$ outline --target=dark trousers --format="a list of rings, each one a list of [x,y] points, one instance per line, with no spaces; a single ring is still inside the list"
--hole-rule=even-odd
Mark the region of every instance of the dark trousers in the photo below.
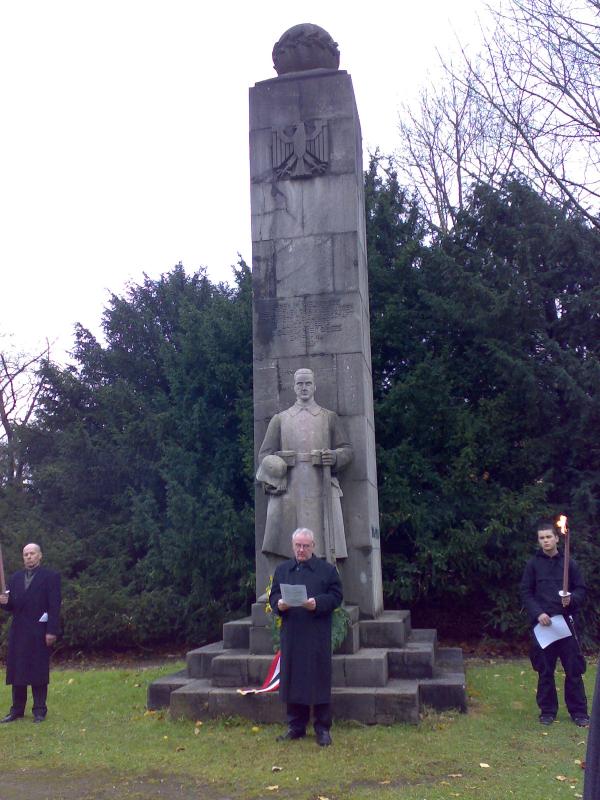
[[[558,709],[558,699],[554,675],[557,661],[559,657],[565,673],[564,694],[565,705],[572,717],[587,715],[587,700],[582,675],[585,670],[585,663],[581,654],[577,641],[573,635],[564,639],[554,642],[544,649],[540,648],[535,637],[532,642],[530,652],[530,659],[533,667],[538,673],[538,684],[536,698],[541,714],[556,716]]]
[[[32,710],[34,716],[45,717],[47,713],[47,707],[46,703],[48,687],[47,683],[42,685],[32,686],[33,705]],[[23,717],[27,699],[27,685],[12,685],[12,701],[11,714]]]
[[[310,711],[311,707],[308,705],[287,703],[287,710],[288,729],[295,733],[304,734],[310,718]],[[331,729],[332,722],[331,703],[317,704],[313,706],[313,726],[316,733],[327,732]]]

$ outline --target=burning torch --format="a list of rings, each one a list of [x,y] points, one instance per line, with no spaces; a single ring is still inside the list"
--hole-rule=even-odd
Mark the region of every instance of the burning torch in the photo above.
[[[6,587],[6,583],[5,576],[1,544],[0,546],[0,594],[8,594],[8,591]]]
[[[560,515],[556,523],[556,524],[564,538],[564,557],[563,580],[563,588],[559,592],[559,594],[563,600],[570,597],[571,593],[569,591],[569,568],[570,546],[570,538],[569,534],[568,521],[566,515]]]

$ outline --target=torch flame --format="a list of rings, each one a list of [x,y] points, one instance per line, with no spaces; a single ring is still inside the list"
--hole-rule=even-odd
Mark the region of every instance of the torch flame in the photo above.
[[[568,518],[564,515],[560,515],[558,520],[556,524],[559,529],[560,529],[562,534],[566,536],[567,530],[567,520]]]

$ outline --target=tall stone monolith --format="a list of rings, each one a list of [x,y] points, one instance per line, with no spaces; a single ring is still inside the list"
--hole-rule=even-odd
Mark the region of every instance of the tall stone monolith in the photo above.
[[[346,602],[358,605],[362,618],[376,618],[383,609],[370,346],[368,288],[361,132],[351,78],[339,65],[337,45],[323,29],[305,23],[288,30],[274,47],[273,56],[278,77],[258,82],[250,91],[250,131],[254,368],[254,431],[256,456],[272,416],[294,404],[294,372],[303,366],[314,370],[317,404],[338,414],[355,454],[339,477],[348,557],[339,562]],[[264,593],[270,571],[262,551],[268,497],[257,483],[256,516],[257,595]]]

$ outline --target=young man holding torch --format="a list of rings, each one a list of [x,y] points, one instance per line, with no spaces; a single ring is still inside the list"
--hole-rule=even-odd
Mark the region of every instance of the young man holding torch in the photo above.
[[[540,625],[542,629],[553,624],[552,617],[564,617],[571,634],[552,642],[545,647],[541,647],[535,635],[531,638],[530,658],[533,667],[538,673],[537,701],[540,711],[540,724],[549,725],[555,720],[558,709],[558,700],[554,675],[557,659],[560,658],[565,674],[564,696],[566,705],[574,724],[585,728],[589,723],[586,695],[582,675],[585,671],[585,663],[574,631],[572,614],[580,608],[585,596],[585,583],[577,564],[569,558],[566,547],[564,556],[558,549],[559,536],[552,520],[545,520],[538,525],[537,534],[539,549],[535,556],[528,561],[521,582],[521,594],[524,605],[533,626]],[[564,531],[568,534],[564,517]],[[555,624],[561,621],[555,619]]]

